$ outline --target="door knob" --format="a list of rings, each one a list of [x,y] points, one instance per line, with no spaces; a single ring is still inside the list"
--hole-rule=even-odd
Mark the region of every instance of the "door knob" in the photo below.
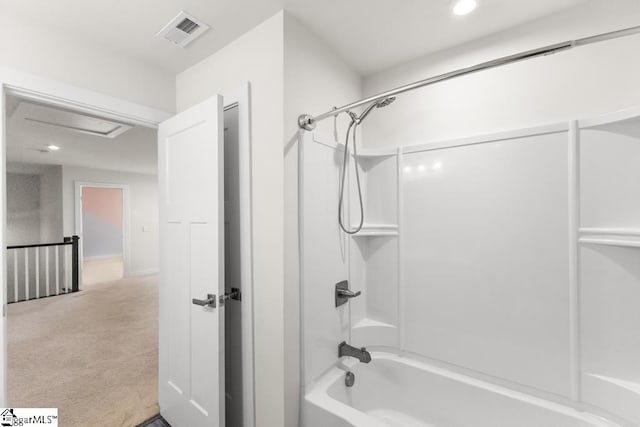
[[[209,306],[215,308],[216,306],[216,296],[213,294],[207,294],[207,299],[202,300],[200,299],[193,298],[192,301],[193,304],[201,306]]]

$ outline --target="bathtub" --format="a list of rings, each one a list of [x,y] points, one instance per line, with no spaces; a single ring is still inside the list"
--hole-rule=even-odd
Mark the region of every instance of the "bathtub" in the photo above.
[[[363,364],[349,358],[344,365],[356,375],[354,387],[345,387],[345,370],[340,367],[334,367],[320,378],[304,396],[302,427],[471,427],[554,427],[619,426],[602,418],[556,403],[511,390],[391,353],[373,352],[371,364]]]

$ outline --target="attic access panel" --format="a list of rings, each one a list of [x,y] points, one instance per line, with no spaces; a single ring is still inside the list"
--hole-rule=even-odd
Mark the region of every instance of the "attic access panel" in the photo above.
[[[52,126],[74,132],[82,133],[100,137],[112,139],[130,130],[133,126],[126,124],[103,118],[96,117],[82,113],[65,110],[54,107],[30,102],[22,100],[11,117],[13,121],[23,121],[34,124],[48,126]]]

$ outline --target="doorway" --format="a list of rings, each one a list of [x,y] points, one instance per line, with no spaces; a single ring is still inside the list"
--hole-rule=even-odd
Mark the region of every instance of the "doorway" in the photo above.
[[[69,106],[61,107],[16,96],[6,96],[4,118],[6,125],[6,159],[9,163],[6,198],[9,214],[6,225],[13,242],[6,251],[12,291],[6,308],[7,330],[7,400],[12,407],[57,407],[61,426],[120,425],[134,426],[157,413],[158,283],[157,235],[158,211],[157,188],[157,131],[104,118],[97,114],[78,111]],[[136,210],[134,241],[130,246],[129,204]],[[137,275],[124,278],[130,258]],[[120,129],[117,135],[109,129]]]
[[[128,255],[125,243],[127,239],[125,224],[125,219],[129,216],[127,211],[128,186],[115,184],[76,182],[76,212],[79,225],[76,229],[77,234],[80,238],[81,270],[81,287],[122,279],[125,275],[125,254]]]
[[[239,205],[238,214],[240,249],[239,264],[242,298],[241,309],[235,314],[243,320],[236,330],[240,332],[233,334],[241,345],[242,353],[236,360],[236,370],[241,371],[241,396],[234,396],[236,402],[242,402],[242,426],[247,427],[255,426],[254,402],[253,345],[253,287],[252,282],[253,272],[251,222],[251,181],[249,84],[246,84],[224,95],[228,108],[236,108],[238,115],[238,201]],[[0,77],[0,98],[4,100],[7,94],[23,96],[30,99],[48,103],[66,108],[76,108],[81,111],[117,120],[125,120],[148,128],[157,129],[158,124],[171,115],[74,87],[43,79],[36,78],[9,70]],[[6,323],[4,316],[0,325],[0,378],[4,378],[0,386],[0,404],[7,406],[6,376],[7,346]],[[7,277],[3,274],[5,294],[0,293],[0,303],[6,303]],[[6,124],[4,108],[0,118],[0,130],[4,131]],[[2,245],[6,245],[6,235],[0,238]],[[123,249],[126,256],[127,247],[126,242]],[[6,204],[1,211],[6,213]],[[0,179],[6,179],[1,173]],[[125,274],[127,266],[125,262],[124,268]]]
[[[231,295],[236,288],[240,288],[238,284],[242,283],[240,221],[240,185],[238,131],[238,109],[237,104],[224,109],[224,199],[225,271],[225,293]],[[242,338],[242,314],[240,302],[231,299],[225,308],[225,419],[227,427],[243,426],[243,397]]]

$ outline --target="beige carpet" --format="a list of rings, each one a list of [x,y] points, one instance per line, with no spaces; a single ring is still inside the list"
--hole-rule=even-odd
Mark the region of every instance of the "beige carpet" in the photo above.
[[[86,426],[97,427],[134,426],[158,413],[157,395],[158,343],[158,299],[157,276],[152,276],[97,284],[77,293],[8,305],[8,400],[11,407],[59,407],[60,427]]]
[[[123,279],[123,257],[113,257],[102,259],[86,260],[83,262],[82,277],[82,281],[83,285],[90,285]]]

